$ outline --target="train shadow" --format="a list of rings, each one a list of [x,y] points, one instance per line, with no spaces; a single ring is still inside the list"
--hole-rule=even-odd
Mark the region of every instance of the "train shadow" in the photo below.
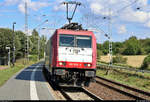
[[[18,80],[22,80],[31,81],[36,81],[45,82],[45,80],[42,72],[43,68],[42,66],[35,67],[37,66],[35,65],[36,64],[32,65],[26,68],[18,74],[18,75],[14,78]],[[32,77],[32,80],[31,79],[31,75],[33,74],[33,71],[35,72],[34,77],[33,79]],[[36,71],[33,70],[35,69],[36,68]]]
[[[83,88],[82,90],[82,87],[78,87],[68,86],[60,86],[60,88],[64,90],[66,92],[82,92]]]

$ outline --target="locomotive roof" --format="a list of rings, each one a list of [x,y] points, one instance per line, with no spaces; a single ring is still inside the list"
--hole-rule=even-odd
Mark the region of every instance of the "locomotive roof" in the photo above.
[[[91,35],[92,37],[93,33],[92,31],[82,30],[75,30],[61,29],[57,29],[57,33],[58,32],[57,34],[69,34],[80,35]]]

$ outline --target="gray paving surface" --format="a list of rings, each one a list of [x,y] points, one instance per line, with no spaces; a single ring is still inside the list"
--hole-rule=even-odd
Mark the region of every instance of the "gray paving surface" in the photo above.
[[[0,100],[31,100],[32,95],[31,95],[32,93],[30,91],[31,88],[29,87],[33,86],[29,84],[31,84],[30,81],[34,81],[35,83],[36,88],[35,89],[39,100],[54,100],[54,99],[51,94],[50,90],[48,88],[48,84],[45,80],[42,72],[41,62],[40,64],[36,64],[22,70],[15,75],[7,81],[4,85],[0,87]],[[31,80],[31,74],[34,72],[32,71],[36,68],[35,74],[34,76],[34,80]],[[33,95],[34,97],[34,94]]]

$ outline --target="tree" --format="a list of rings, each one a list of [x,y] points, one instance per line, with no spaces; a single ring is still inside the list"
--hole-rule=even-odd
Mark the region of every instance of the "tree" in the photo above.
[[[150,54],[146,57],[145,58],[141,67],[141,69],[150,69]]]
[[[15,34],[16,35],[18,36],[18,41],[20,41],[20,45],[21,44],[18,50],[17,57],[20,58],[25,56],[25,54],[26,42],[25,43],[26,39],[26,35],[21,31],[16,31]]]
[[[13,31],[11,29],[5,28],[0,28],[0,57],[7,57],[8,55],[8,49],[7,51],[6,47],[10,47],[11,49],[10,48],[11,54],[11,58],[12,58],[13,42]],[[41,59],[44,55],[44,51],[46,39],[46,37],[42,36],[40,39],[38,32],[35,30],[34,29],[31,36],[29,36],[29,53],[32,55],[36,55],[37,57],[38,51],[38,37],[40,40],[40,57]],[[15,50],[16,48],[15,53],[16,59],[24,57],[25,53],[26,45],[26,35],[21,31],[15,31]]]
[[[113,45],[112,49],[113,47],[113,54],[121,54],[122,53],[123,43],[119,42],[114,42]]]
[[[105,41],[102,46],[103,50],[103,52],[105,55],[109,53],[109,41]]]
[[[40,39],[40,58],[43,58],[44,57],[45,45],[46,41],[46,38],[43,34],[42,37]]]
[[[11,29],[5,28],[0,28],[0,54],[1,52],[0,56],[3,57],[7,56],[7,52],[8,52],[6,49],[6,47],[10,47],[11,49],[10,48],[11,52],[11,56],[12,56],[13,44],[13,31]],[[17,58],[18,54],[18,53],[21,47],[21,43],[19,39],[19,37],[16,33],[15,31],[15,41],[14,39],[15,43],[15,54]]]
[[[104,55],[103,50],[103,48],[102,44],[97,44],[97,56],[100,57],[100,55]]]
[[[35,28],[32,32],[32,36],[39,36],[38,32],[37,32]]]
[[[38,42],[39,36],[38,32],[34,29],[32,32],[32,35],[28,38],[30,38],[30,42],[29,46],[30,44],[30,49],[29,50],[30,54],[32,54],[37,55],[38,53]]]
[[[133,36],[128,39],[130,40],[126,40],[125,43],[125,48],[123,52],[123,54],[128,55],[140,55],[142,53],[141,46],[139,40],[136,40],[138,39],[134,36]]]
[[[13,44],[12,46],[13,42],[13,41],[12,37],[13,39],[12,32],[13,34],[12,30],[8,29],[0,28],[0,54],[1,52],[0,56],[3,57],[7,56],[7,52],[6,47],[7,46],[11,48],[12,51],[13,48]],[[12,53],[11,54],[12,56]]]
[[[147,39],[141,39],[139,40],[142,46],[143,55],[144,54],[149,54],[150,52],[150,45],[149,47],[150,43],[150,38],[145,38]]]

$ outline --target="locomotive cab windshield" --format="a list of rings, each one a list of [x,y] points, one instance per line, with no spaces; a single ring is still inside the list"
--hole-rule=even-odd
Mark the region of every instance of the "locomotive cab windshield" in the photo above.
[[[59,40],[60,38],[59,45],[59,46],[66,47],[72,47],[87,48],[91,48],[92,46],[92,40],[91,36],[79,35],[72,35],[60,34]]]

